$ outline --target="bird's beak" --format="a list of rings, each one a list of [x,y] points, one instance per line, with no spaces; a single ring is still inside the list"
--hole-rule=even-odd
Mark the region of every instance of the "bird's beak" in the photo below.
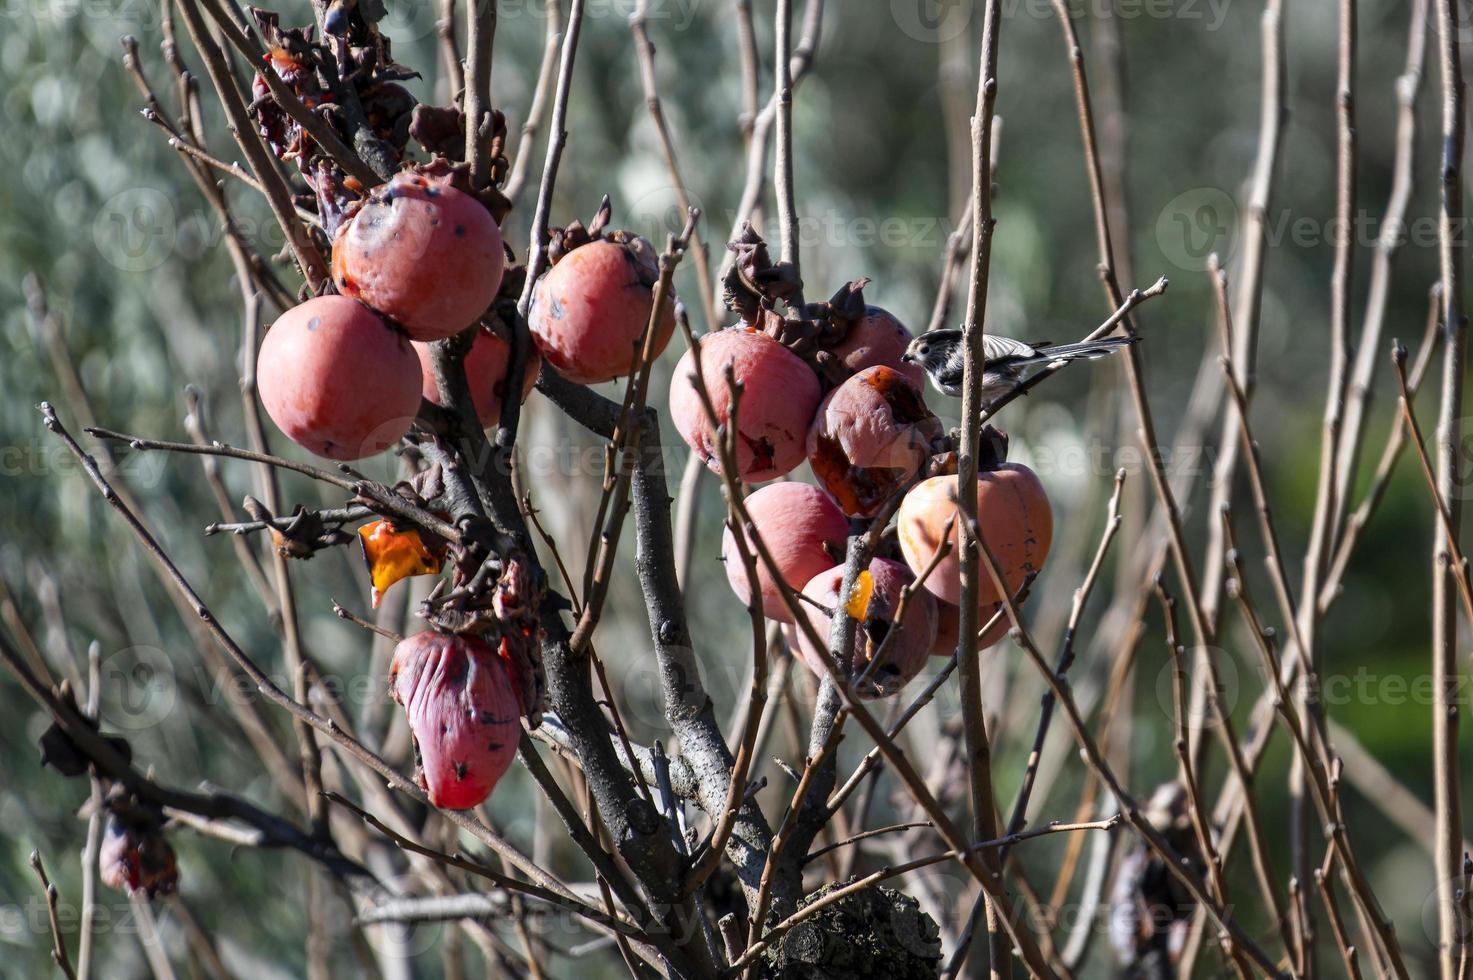
[[[905,352],[900,359],[904,363],[914,363],[914,356],[909,352]]]

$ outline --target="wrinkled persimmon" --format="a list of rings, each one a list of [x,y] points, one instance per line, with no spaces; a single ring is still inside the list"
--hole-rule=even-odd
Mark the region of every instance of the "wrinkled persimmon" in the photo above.
[[[828,394],[818,409],[807,437],[808,459],[815,476],[848,516],[874,518],[893,496],[915,477],[932,454],[932,445],[942,434],[941,422],[926,408],[919,389],[897,370],[879,364],[858,372]]]
[[[483,802],[514,760],[521,733],[521,703],[506,660],[481,637],[428,630],[403,639],[395,648],[389,674],[391,697],[405,709],[415,748],[418,780],[434,806],[450,809],[469,809]]]

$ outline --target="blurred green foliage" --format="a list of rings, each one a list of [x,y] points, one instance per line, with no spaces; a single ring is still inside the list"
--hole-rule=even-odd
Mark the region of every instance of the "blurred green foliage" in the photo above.
[[[139,762],[179,787],[207,780],[277,808],[284,807],[237,734],[220,720],[229,683],[207,672],[174,606],[137,548],[33,410],[50,398],[74,431],[78,420],[24,306],[23,277],[40,278],[101,424],[140,434],[183,439],[184,385],[203,392],[216,438],[244,441],[238,394],[239,298],[217,224],[121,66],[120,35],[138,36],[145,70],[173,113],[177,92],[159,50],[161,12],[153,0],[5,0],[0,18],[0,474],[0,570],[37,642],[74,665],[95,641],[104,660],[104,722],[131,737]],[[830,1],[816,64],[796,96],[797,180],[810,299],[860,275],[874,280],[865,295],[920,330],[928,319],[947,236],[962,206],[949,156],[964,153],[981,4]],[[1152,400],[1163,439],[1172,440],[1204,347],[1216,344],[1204,257],[1215,248],[1235,273],[1243,193],[1258,134],[1259,4],[1239,0],[1117,1],[1123,42],[1128,228],[1120,249],[1137,286],[1169,275],[1171,290],[1140,313]],[[1328,336],[1334,141],[1334,27],[1331,7],[1289,4],[1288,125],[1271,216],[1255,416],[1282,533],[1297,564],[1312,507]],[[1060,29],[1043,0],[1009,0],[997,108],[1003,118],[989,330],[1064,341],[1086,332],[1109,312],[1097,281],[1093,222]],[[1427,666],[1430,515],[1420,477],[1406,459],[1364,539],[1323,637],[1327,678],[1344,678],[1328,710],[1425,801],[1430,794],[1430,704],[1416,695]],[[659,240],[679,226],[668,179],[640,89],[624,0],[590,0],[553,222],[589,217],[607,192],[619,223]],[[67,903],[78,903],[85,786],[36,765],[42,717],[6,675],[0,686],[0,976],[41,976],[50,966],[28,851],[40,849]],[[655,0],[651,22],[664,103],[714,262],[730,227],[745,170],[732,5],[724,0]],[[184,902],[239,974],[301,976],[306,863],[289,854],[244,851],[178,832]],[[1060,465],[1042,470],[1065,536],[1092,547],[1113,470],[1136,460],[1131,483],[1147,492],[1129,416],[1117,426],[1108,407],[1119,364],[1069,371],[1003,417],[1021,459],[1052,449]],[[279,673],[276,638],[226,539],[198,533],[219,515],[196,460],[119,452],[146,519],[242,646]],[[1396,99],[1407,31],[1405,5],[1375,0],[1360,9],[1359,165],[1355,324],[1364,306],[1367,265],[1390,183]],[[386,711],[364,634],[331,616],[331,597],[361,612],[368,603],[356,556],[345,551],[294,568],[308,649],[348,689],[350,713]],[[533,497],[568,555],[581,555],[598,489],[597,445],[534,395],[525,428]],[[709,481],[689,596],[707,682],[724,717],[743,690],[748,638],[716,557],[721,514]],[[1427,289],[1436,277],[1437,102],[1435,64],[1420,96],[1411,240],[1398,255],[1386,335],[1412,343],[1423,334]],[[1426,957],[1430,860],[1352,790],[1350,823],[1409,952]],[[618,578],[600,639],[637,738],[660,734],[659,709],[639,591],[627,572]],[[544,26],[541,0],[503,0],[493,88],[516,133],[531,98]],[[1154,609],[1141,646],[1130,784],[1145,792],[1174,769],[1158,677],[1166,661]],[[1010,799],[1031,734],[1037,681],[1005,644],[997,649],[989,697],[1009,701],[998,766],[1001,799]],[[410,86],[424,100],[440,99],[432,3],[389,0],[395,56],[426,74]],[[547,818],[519,770],[489,803],[498,828],[529,850]],[[1283,746],[1270,753],[1261,785],[1280,869],[1288,862]],[[98,938],[104,977],[146,975],[136,938],[119,921]],[[250,239],[267,255],[283,244],[262,203],[240,183],[224,185]],[[1362,468],[1374,466],[1395,405],[1382,371]],[[1242,680],[1241,717],[1258,687],[1256,663],[1235,627],[1226,643]],[[1059,618],[1075,582],[1044,578],[1034,615]],[[1080,778],[1073,765],[1039,813],[1068,817]],[[211,149],[226,160],[238,156],[204,84]],[[1199,560],[1207,496],[1201,480],[1185,504]],[[1098,32],[1098,3],[1075,4],[1089,58]],[[509,220],[508,241],[524,251],[532,191]],[[222,467],[233,499],[255,488],[248,467]],[[1092,650],[1078,671],[1100,677],[1118,651]],[[287,499],[322,505],[317,487],[287,479]],[[1048,841],[1027,854],[1047,870],[1064,847]],[[700,306],[689,259],[678,282],[689,304]],[[763,92],[770,90],[770,28],[762,23]],[[1258,573],[1261,545],[1245,525],[1246,563]],[[762,798],[774,813],[789,792],[780,777]],[[341,938],[348,908],[332,898],[329,916]],[[576,859],[554,840],[554,863],[575,873]],[[180,911],[161,907],[177,953]],[[679,340],[659,365],[658,393],[681,347]],[[554,956],[555,975],[596,968]],[[281,11],[287,23],[309,20],[301,0]],[[681,446],[670,451],[672,490],[685,460]],[[415,968],[436,976],[440,957],[427,951]],[[1173,465],[1211,465],[1212,446]],[[101,898],[118,918],[128,905],[107,891]],[[373,461],[367,472],[389,478],[391,462]],[[443,936],[435,928],[420,935],[431,952]],[[798,758],[785,733],[772,748]],[[343,976],[356,970],[340,938]]]

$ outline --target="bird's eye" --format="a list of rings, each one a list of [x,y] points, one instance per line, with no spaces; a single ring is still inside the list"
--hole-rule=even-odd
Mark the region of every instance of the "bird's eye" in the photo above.
[[[929,345],[923,345],[919,347],[919,353],[923,355],[929,352]]]

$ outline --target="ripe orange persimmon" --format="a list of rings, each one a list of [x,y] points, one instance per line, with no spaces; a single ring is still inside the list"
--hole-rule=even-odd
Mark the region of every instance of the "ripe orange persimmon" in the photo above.
[[[572,249],[541,277],[535,287],[527,321],[536,344],[552,366],[568,379],[581,384],[601,383],[629,374],[636,347],[649,322],[653,306],[653,288],[659,276],[653,247],[644,239],[633,235],[626,240],[599,239]],[[675,329],[674,300],[668,296],[657,324],[653,355],[658,356],[666,347]]]
[[[1025,465],[1007,463],[979,474],[976,493],[978,526],[983,540],[996,560],[1009,591],[1018,589],[1028,574],[1042,569],[1052,541],[1052,515],[1047,496],[1036,474]],[[957,479],[953,476],[936,476],[918,484],[908,492],[899,510],[897,529],[902,553],[912,569],[925,569],[940,548],[950,522],[951,549],[926,579],[925,587],[943,601],[959,605],[961,591],[957,520],[959,513],[955,498]],[[1002,599],[983,565],[976,593],[981,609]]]

